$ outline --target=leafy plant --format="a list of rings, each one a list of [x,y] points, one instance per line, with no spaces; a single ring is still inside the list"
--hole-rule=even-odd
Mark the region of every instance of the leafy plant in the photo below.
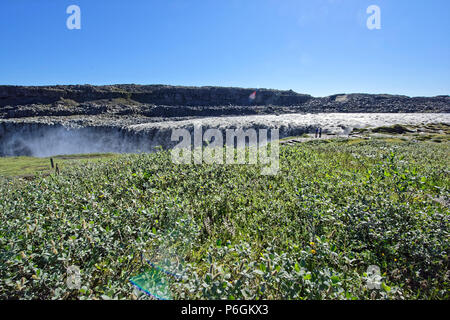
[[[275,176],[261,176],[259,165],[177,165],[172,163],[169,152],[119,156],[108,161],[64,167],[60,175],[41,176],[31,181],[4,179],[0,182],[0,299],[141,299],[147,297],[134,291],[129,279],[147,271],[151,262],[169,261],[181,278],[169,284],[172,298],[181,299],[449,299],[448,258],[449,238],[449,143],[403,142],[399,143],[374,140],[351,144],[344,141],[312,142],[280,148],[280,173]],[[371,264],[381,268],[381,290],[368,289],[365,272]],[[70,289],[67,285],[67,268],[73,265],[80,267],[80,289]]]

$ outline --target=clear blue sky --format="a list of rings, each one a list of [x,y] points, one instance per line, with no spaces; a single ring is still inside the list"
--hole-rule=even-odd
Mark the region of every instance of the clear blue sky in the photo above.
[[[0,0],[0,84],[24,85],[77,84],[113,84],[117,83],[232,86],[289,89],[318,96],[355,92],[404,94],[414,96],[450,95],[450,0],[196,0]],[[66,26],[66,7],[76,3],[81,9],[81,30],[68,30]],[[367,30],[367,6],[375,4],[381,8],[381,30]]]

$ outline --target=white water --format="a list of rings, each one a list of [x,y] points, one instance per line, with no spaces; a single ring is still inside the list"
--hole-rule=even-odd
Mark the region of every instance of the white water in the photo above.
[[[116,127],[87,127],[79,129],[69,129],[38,124],[21,128],[9,126],[4,126],[0,133],[0,154],[7,155],[29,155],[43,157],[63,154],[112,152],[119,153],[148,152],[153,151],[155,146],[171,147],[177,143],[170,140],[172,130],[183,128],[193,131],[194,126],[202,126],[203,130],[211,128],[225,129],[234,128],[248,129],[275,128],[280,129],[280,138],[299,135],[303,133],[313,133],[317,127],[321,127],[324,134],[347,135],[355,128],[362,128],[388,126],[396,124],[413,125],[424,125],[430,123],[441,123],[450,124],[450,113],[416,113],[412,114],[388,113],[323,113],[321,114],[292,114],[204,118],[182,121],[168,121],[127,126],[120,129]]]
[[[221,129],[234,128],[278,128],[283,132],[307,130],[311,128],[320,127],[330,133],[338,135],[346,135],[355,128],[362,128],[388,126],[396,124],[417,125],[431,123],[443,123],[450,124],[450,113],[343,113],[320,113],[318,114],[293,114],[271,115],[240,116],[234,117],[215,117],[181,121],[171,121],[134,125],[128,127],[135,131],[162,130],[184,128],[189,128],[194,126],[202,126],[205,128],[217,128]]]

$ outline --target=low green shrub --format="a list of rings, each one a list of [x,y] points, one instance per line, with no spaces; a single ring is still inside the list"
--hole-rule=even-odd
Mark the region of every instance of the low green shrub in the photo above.
[[[0,299],[135,299],[138,295],[128,280],[150,268],[143,256],[155,262],[171,260],[182,276],[170,281],[170,293],[176,299],[449,299],[448,259],[449,241],[449,143],[392,143],[374,140],[350,144],[339,142],[302,144],[280,147],[280,173],[275,176],[261,176],[258,165],[174,165],[168,152],[139,155],[123,155],[109,161],[65,168],[59,176],[52,175],[31,181],[1,180],[0,187]],[[67,268],[74,265],[81,269],[81,285],[78,290],[67,287]],[[372,264],[381,270],[380,290],[367,287],[367,270]]]

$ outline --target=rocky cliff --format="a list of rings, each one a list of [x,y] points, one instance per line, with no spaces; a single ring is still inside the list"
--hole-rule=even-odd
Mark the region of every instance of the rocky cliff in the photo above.
[[[193,106],[246,105],[269,104],[283,106],[299,105],[313,98],[308,95],[287,91],[260,89],[254,100],[249,98],[250,94],[256,90],[254,89],[215,87],[189,87],[158,85],[118,85],[102,86],[80,85],[73,85],[69,86],[48,86],[36,87],[14,86],[0,86],[0,106],[12,105],[45,104],[51,104],[69,100],[73,103],[85,103],[90,101],[124,99],[131,102],[142,104],[147,104],[181,106]]]
[[[41,156],[61,154],[103,152],[125,152],[152,151],[156,146],[171,147],[174,143],[170,138],[173,127],[193,130],[193,125],[198,124],[205,128],[279,128],[280,138],[312,131],[319,125],[326,131],[338,134],[349,132],[352,128],[369,126],[373,123],[388,123],[449,122],[450,96],[426,97],[411,97],[392,95],[343,94],[320,98],[291,91],[212,87],[182,87],[158,85],[143,86],[139,85],[76,86],[48,86],[42,87],[0,86],[0,156],[26,155]]]
[[[337,95],[321,98],[315,98],[309,95],[294,92],[268,89],[255,89],[212,87],[188,87],[157,85],[113,85],[107,86],[73,85],[71,86],[50,86],[36,87],[14,86],[0,86],[0,118],[12,118],[58,116],[88,115],[93,116],[103,114],[121,116],[133,114],[148,117],[191,117],[218,116],[313,112],[450,112],[450,96],[424,97],[412,97],[392,95],[346,94]],[[250,100],[250,95],[256,90],[255,98]]]

